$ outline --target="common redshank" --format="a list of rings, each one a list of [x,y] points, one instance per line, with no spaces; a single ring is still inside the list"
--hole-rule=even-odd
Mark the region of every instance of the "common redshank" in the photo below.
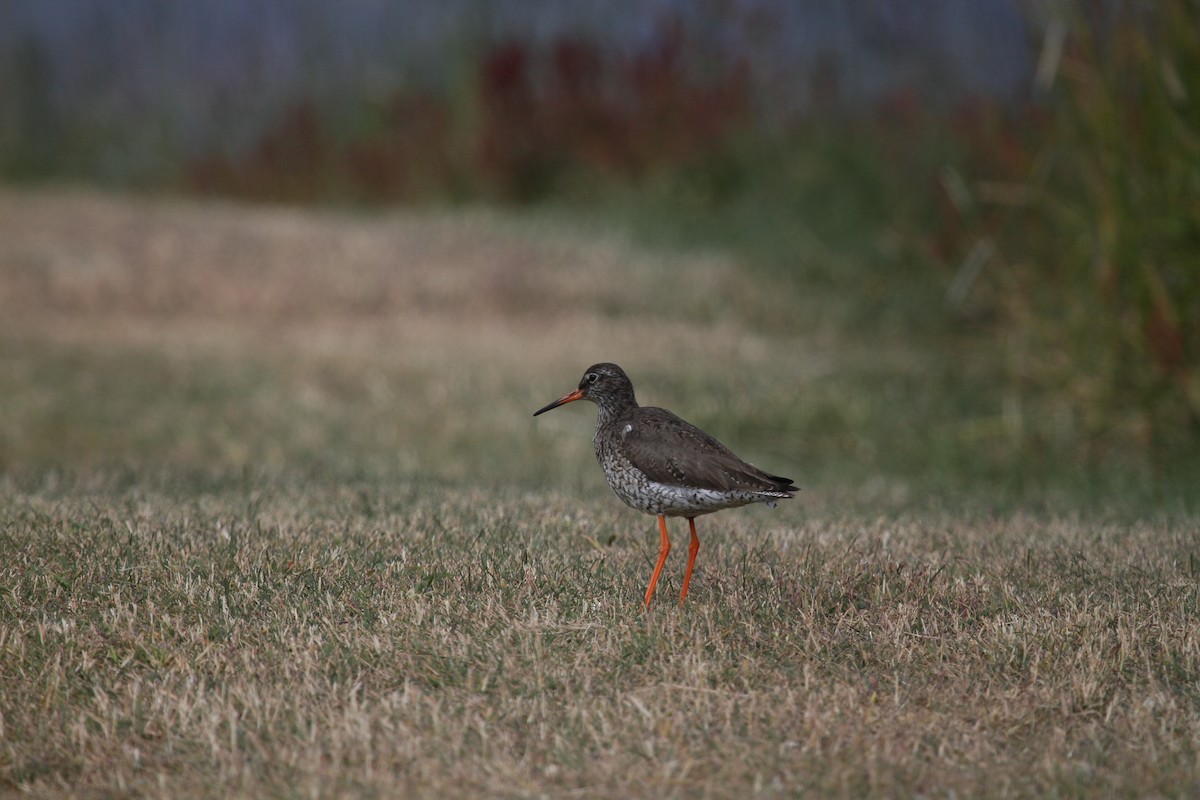
[[[623,502],[636,509],[657,516],[661,542],[658,559],[645,594],[645,604],[649,606],[671,546],[665,517],[685,517],[689,523],[691,539],[679,603],[685,602],[699,545],[694,518],[720,510],[764,501],[773,507],[776,500],[792,498],[798,489],[790,479],[766,473],[738,457],[710,435],[665,409],[638,406],[630,379],[616,363],[601,363],[588,367],[576,389],[535,412],[534,416],[584,398],[598,405],[598,420],[593,442],[597,459],[612,489]]]

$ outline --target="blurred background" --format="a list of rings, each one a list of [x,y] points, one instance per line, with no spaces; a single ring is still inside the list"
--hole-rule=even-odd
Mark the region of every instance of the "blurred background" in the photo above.
[[[44,256],[45,237],[69,237],[100,201],[63,185],[130,197],[312,212],[300,225],[335,223],[334,241],[363,233],[346,219],[383,224],[397,253],[415,239],[434,251],[418,274],[383,257],[369,269],[332,258],[296,271],[263,272],[261,260],[214,274],[213,281],[253,280],[262,311],[304,291],[363,316],[485,307],[506,318],[583,313],[602,331],[587,342],[601,345],[622,320],[660,315],[697,326],[677,339],[705,338],[685,366],[670,351],[673,334],[648,332],[640,356],[677,408],[693,389],[732,398],[734,387],[695,385],[682,376],[755,366],[797,390],[781,399],[691,405],[694,422],[721,424],[761,451],[801,448],[817,463],[854,461],[858,486],[872,475],[932,475],[936,485],[1011,486],[1018,494],[1069,474],[1091,487],[1192,485],[1200,474],[1200,7],[1196,0],[868,0],[810,4],[773,0],[559,2],[238,0],[168,4],[149,0],[0,0],[0,168],[9,245],[0,247],[10,365],[31,358],[37,319],[71,320],[107,304],[173,320],[214,292],[200,277],[229,254],[167,247],[150,295],[145,271],[88,284],[88,257],[112,226],[76,243],[76,256]],[[79,433],[85,416],[62,404],[9,401],[5,453],[8,466],[52,463],[89,448],[112,455],[112,441]],[[8,369],[9,397],[30,396],[29,386],[95,404],[96,386],[69,389],[75,370],[40,372],[31,363]],[[559,382],[534,407],[567,391],[591,358],[580,349],[553,362]],[[509,252],[515,239],[526,255],[464,268],[453,243]],[[367,282],[363,295],[347,300],[316,269]],[[597,239],[622,237],[614,255],[588,258]],[[256,436],[226,419],[232,438]],[[520,353],[532,341],[515,334],[510,345]],[[721,357],[701,367],[705,345]]]

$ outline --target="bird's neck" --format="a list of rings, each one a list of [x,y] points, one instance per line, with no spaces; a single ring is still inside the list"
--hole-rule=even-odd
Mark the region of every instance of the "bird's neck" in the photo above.
[[[600,428],[613,424],[616,420],[624,416],[630,411],[637,408],[636,400],[631,399],[627,401],[621,400],[607,402],[599,406],[597,423],[597,427]]]

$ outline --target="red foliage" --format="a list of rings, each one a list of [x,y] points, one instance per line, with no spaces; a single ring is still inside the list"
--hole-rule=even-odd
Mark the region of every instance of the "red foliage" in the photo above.
[[[1189,362],[1183,330],[1177,320],[1165,309],[1163,300],[1153,303],[1152,311],[1144,319],[1145,335],[1149,351],[1158,366],[1167,374],[1174,374],[1186,371]]]
[[[509,198],[524,199],[547,190],[557,177],[574,169],[621,179],[635,178],[651,166],[679,164],[712,152],[746,122],[748,93],[745,72],[738,66],[729,67],[718,81],[701,81],[690,75],[682,54],[682,31],[676,23],[666,26],[652,47],[629,58],[607,55],[595,44],[576,38],[561,39],[543,53],[514,42],[497,47],[480,65],[478,106],[484,116],[479,130],[477,167],[489,190]]]
[[[333,156],[330,143],[311,104],[300,103],[285,111],[276,127],[267,132],[247,156],[236,161],[218,156],[194,162],[187,170],[188,181],[192,187],[206,193],[226,193],[260,200],[275,199],[310,202],[320,198],[320,188],[314,184],[313,175],[327,171]]]
[[[470,112],[457,118],[475,120],[470,130],[456,130],[447,99],[400,91],[374,112],[366,129],[343,143],[330,135],[310,101],[296,103],[241,158],[204,158],[189,165],[186,178],[194,189],[265,199],[310,202],[331,194],[382,202],[448,192],[488,195],[525,201],[553,190],[562,178],[574,173],[614,180],[635,179],[653,167],[682,165],[717,151],[748,122],[748,79],[740,64],[727,64],[716,79],[700,80],[685,61],[685,31],[676,19],[667,19],[650,46],[632,56],[606,52],[593,42],[569,36],[540,49],[516,40],[494,46],[479,62]]]

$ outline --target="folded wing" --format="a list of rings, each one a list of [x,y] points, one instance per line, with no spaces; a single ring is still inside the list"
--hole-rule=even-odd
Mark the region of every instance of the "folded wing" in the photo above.
[[[744,461],[713,437],[670,412],[660,408],[640,407],[623,428],[623,452],[630,462],[651,480],[664,484],[721,491],[760,492],[767,498],[790,498],[797,489],[789,478],[771,475]]]

